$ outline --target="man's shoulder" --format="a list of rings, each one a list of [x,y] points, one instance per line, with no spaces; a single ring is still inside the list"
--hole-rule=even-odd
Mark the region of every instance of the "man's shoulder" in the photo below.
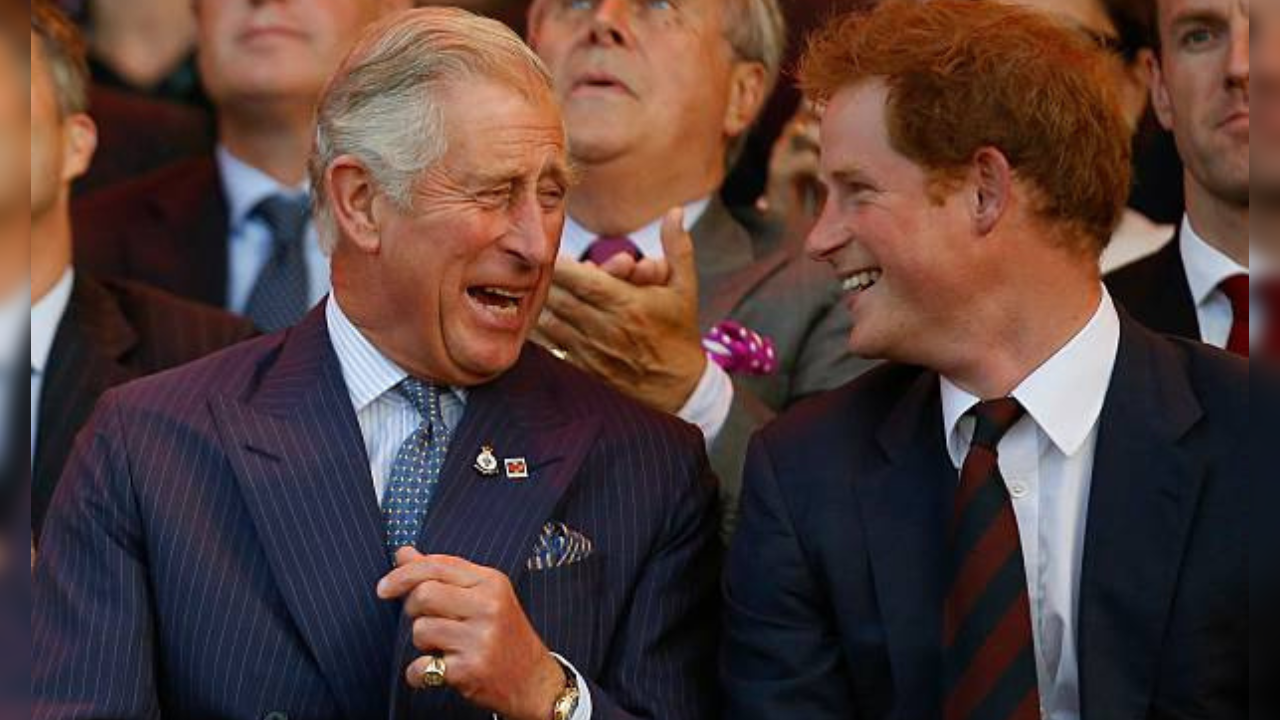
[[[1176,235],[1156,252],[1119,267],[1107,273],[1104,277],[1104,281],[1110,291],[1123,301],[1127,296],[1155,289],[1161,286],[1156,283],[1166,283],[1177,279],[1181,255]]]
[[[175,202],[188,204],[218,201],[222,193],[217,167],[212,154],[207,154],[182,160],[128,180],[107,186],[76,199],[71,206],[78,237],[84,233],[95,234],[103,229],[100,224],[136,219],[145,213],[153,212]]]
[[[285,333],[254,337],[222,349],[217,349],[189,362],[139,378],[107,391],[99,407],[110,406],[114,411],[155,418],[162,417],[184,424],[205,413],[212,398],[246,398],[250,396],[274,360],[278,358],[285,344]]]
[[[936,382],[936,374],[921,367],[885,361],[841,386],[800,400],[760,432],[760,439],[772,448],[809,454],[835,437],[843,444],[861,446],[873,440],[876,434],[907,395],[922,382]]]
[[[684,450],[702,447],[702,435],[698,429],[674,416],[646,405],[624,394],[598,378],[565,361],[558,359],[536,344],[528,343],[521,360],[527,371],[533,373],[547,396],[555,399],[556,411],[569,418],[590,416],[600,423],[602,440],[627,442],[647,436]]]
[[[111,295],[129,323],[136,331],[145,355],[153,360],[156,370],[183,364],[256,335],[257,331],[247,319],[217,308],[179,297],[168,292],[138,283],[122,280],[101,280],[98,284]]]
[[[1174,373],[1174,377],[1184,378],[1212,422],[1238,425],[1239,432],[1246,432],[1249,415],[1250,383],[1249,362],[1243,358],[1219,348],[1194,340],[1156,332],[1140,327],[1136,329],[1155,349],[1152,372]]]

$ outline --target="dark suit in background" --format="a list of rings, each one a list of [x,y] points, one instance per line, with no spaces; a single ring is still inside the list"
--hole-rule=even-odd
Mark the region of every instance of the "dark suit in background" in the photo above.
[[[946,529],[958,480],[946,450],[937,373],[895,364],[876,369],[842,389],[808,401],[760,434],[749,455],[742,518],[731,554],[726,585],[727,637],[721,661],[730,719],[941,718],[942,624],[947,550]],[[1077,617],[1081,718],[1243,718],[1248,711],[1249,635],[1247,524],[1250,484],[1262,481],[1248,466],[1249,386],[1247,363],[1204,345],[1159,337],[1122,315],[1120,348],[1098,427]]]
[[[90,88],[90,113],[98,129],[98,147],[87,173],[74,181],[73,192],[81,195],[138,177],[187,157],[211,153],[213,146],[213,123],[207,111],[188,106],[154,100],[138,95],[95,85]]]
[[[32,470],[31,522],[36,538],[77,432],[84,425],[99,397],[108,389],[134,379],[189,362],[254,335],[253,326],[244,319],[135,284],[115,282],[100,283],[81,273],[76,276],[68,305],[55,334],[41,390],[38,431]]]
[[[779,229],[764,223],[750,231],[735,219],[719,200],[713,200],[692,230],[699,287],[699,328],[703,335],[715,324],[730,318],[774,341],[779,361],[779,372],[763,376],[732,374],[735,396],[727,419],[711,448],[712,464],[721,480],[732,517],[741,485],[742,463],[751,434],[799,399],[838,386],[873,365],[851,354],[846,347],[852,319],[840,304],[837,283],[827,268],[803,255],[802,238],[788,237]]]
[[[76,265],[102,278],[120,278],[141,282],[193,300],[218,307],[226,307],[228,279],[228,209],[221,179],[212,153],[167,167],[75,201],[72,210]]]
[[[32,687],[36,718],[93,717],[257,718],[277,710],[295,718],[417,718],[490,720],[450,690],[414,692],[405,684],[404,667],[416,654],[398,604],[378,600],[373,589],[389,568],[381,516],[351,399],[320,307],[295,328],[113,391],[105,397],[78,447],[45,525],[43,553],[36,575]],[[464,418],[451,436],[447,460],[416,546],[425,552],[455,555],[507,573],[530,621],[548,647],[568,658],[589,682],[596,719],[702,720],[715,717],[714,653],[718,612],[715,494],[699,432],[666,416],[649,411],[530,345],[512,369],[489,384],[468,389]],[[592,539],[595,551],[582,562],[539,572],[525,567],[545,522],[563,522]],[[527,459],[531,477],[523,482],[481,478],[472,467],[482,444]]]
[[[1194,300],[1189,286],[1180,248],[1179,236],[1175,234],[1174,238],[1154,254],[1112,271],[1104,279],[1110,293],[1137,321],[1158,332],[1195,340],[1202,338]]]

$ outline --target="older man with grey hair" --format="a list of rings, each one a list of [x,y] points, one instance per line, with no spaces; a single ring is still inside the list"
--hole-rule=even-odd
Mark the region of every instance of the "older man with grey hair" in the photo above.
[[[751,217],[744,225],[717,197],[726,173],[779,74],[786,35],[778,0],[685,0],[670,2],[535,0],[529,13],[529,43],[549,65],[564,110],[571,151],[583,178],[570,199],[560,260],[540,332],[564,357],[639,400],[700,426],[723,484],[730,528],[749,434],[797,400],[850,379],[867,365],[846,351],[849,320],[837,301],[838,289],[832,277],[800,253],[800,241]]]
[[[562,119],[542,63],[504,26],[455,9],[432,8],[390,17],[369,29],[321,97],[311,171],[320,233],[331,258],[334,293],[298,325],[174,372],[128,386],[105,397],[80,444],[46,522],[36,579],[32,683],[36,718],[93,717],[398,718],[544,720],[713,717],[718,562],[713,481],[697,430],[626,398],[525,341],[548,291],[570,177]]]

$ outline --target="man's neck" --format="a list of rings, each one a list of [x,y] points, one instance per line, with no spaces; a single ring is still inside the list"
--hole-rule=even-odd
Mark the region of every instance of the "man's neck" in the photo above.
[[[965,328],[954,340],[958,353],[933,366],[953,383],[977,397],[987,399],[1007,396],[1038,368],[1058,352],[1087,325],[1098,309],[1103,287],[1095,272],[1078,269],[1078,263],[1057,273],[1040,273],[1036,280],[1011,273],[1009,277],[993,279],[991,287],[1005,287],[1007,292],[982,294],[976,297],[973,318],[985,318]]]
[[[72,250],[71,227],[66,207],[64,203],[60,208],[55,208],[31,220],[30,233],[30,245],[31,297],[33,305],[38,302],[53,289],[71,262]]]
[[[1200,187],[1190,175],[1185,177],[1186,187],[1186,210],[1192,226],[1205,242],[1244,267],[1249,266],[1249,243],[1250,233],[1248,205],[1240,206],[1214,197]]]
[[[236,158],[268,175],[283,185],[294,186],[301,184],[307,177],[306,164],[310,150],[313,131],[311,108],[301,103],[260,112],[239,114],[228,112],[221,113],[219,119],[219,142]]]
[[[1251,220],[1251,234],[1254,244],[1254,249],[1264,253],[1270,258],[1271,266],[1275,267],[1280,261],[1280,205],[1260,204],[1253,214]]]
[[[670,209],[708,196],[717,191],[724,178],[722,159],[709,158],[702,168],[687,168],[683,171],[631,157],[620,157],[609,162],[581,166],[581,179],[570,194],[568,214],[584,228],[601,235],[621,235],[633,232],[661,217]]]

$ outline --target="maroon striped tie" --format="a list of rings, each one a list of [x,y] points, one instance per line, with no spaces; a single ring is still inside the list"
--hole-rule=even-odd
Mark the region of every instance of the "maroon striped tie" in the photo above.
[[[949,530],[950,572],[944,619],[944,720],[1036,720],[1040,713],[1035,660],[1025,568],[1013,507],[999,469],[997,447],[1001,438],[1026,412],[1013,397],[979,403],[971,411],[976,421],[972,443],[963,465]]]

